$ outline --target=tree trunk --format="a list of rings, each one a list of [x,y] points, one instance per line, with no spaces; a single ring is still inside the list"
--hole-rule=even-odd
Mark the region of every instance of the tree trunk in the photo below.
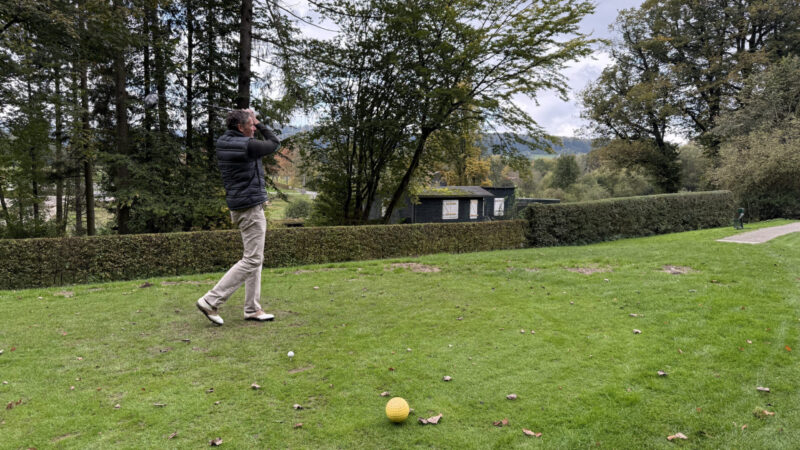
[[[253,0],[242,0],[241,11],[239,50],[238,79],[238,86],[237,107],[241,109],[249,108],[250,102],[251,60]]]
[[[0,205],[2,209],[6,223],[6,227],[10,225],[10,216],[8,208],[5,199],[4,190],[2,184],[0,184]]]
[[[412,177],[418,166],[428,137],[429,137],[433,130],[423,128],[417,144],[412,160],[401,181],[399,186],[395,191],[389,204],[387,207],[383,222],[388,224],[394,209],[397,205],[408,186]]]
[[[93,163],[85,143],[83,156],[84,160],[84,172],[86,208],[86,221],[87,235],[92,236],[95,234],[94,194],[93,185]],[[82,117],[82,126],[84,134],[84,139],[88,139],[90,129],[89,118],[88,79],[88,68],[85,62],[82,62],[81,79],[81,97]]]
[[[57,66],[54,73],[55,91],[56,96],[54,101],[55,117],[55,147],[56,187],[56,221],[60,230],[66,218],[65,217],[63,206],[64,177],[63,156],[63,123],[62,108],[61,85],[61,77],[59,68]]]
[[[84,235],[84,230],[82,218],[83,214],[82,207],[82,187],[79,176],[75,178],[74,184],[75,194],[74,192],[75,200],[75,209],[76,213],[75,234],[79,236]]]
[[[116,129],[116,151],[118,155],[128,156],[128,127],[126,85],[126,72],[124,52],[119,51],[114,58],[115,105]],[[121,164],[116,167],[115,174],[115,184],[117,188],[117,230],[119,234],[126,234],[130,232],[128,226],[130,215],[130,207],[128,203],[128,194],[127,189],[130,182],[130,177],[128,168],[125,164]],[[118,197],[121,192],[122,198]]]
[[[186,0],[187,40],[186,81],[186,108],[185,112],[186,122],[186,130],[187,164],[191,164],[191,159],[193,144],[193,103],[194,99],[193,84],[194,75],[193,70],[194,34],[193,6],[191,0]]]
[[[212,5],[208,12],[207,27],[206,35],[208,50],[207,85],[207,93],[206,102],[208,121],[208,132],[206,138],[206,148],[208,152],[214,151],[215,139],[214,131],[216,120],[216,109],[212,106],[216,101],[214,94],[213,74],[215,69],[216,52],[215,51],[215,12]]]
[[[151,29],[151,7],[149,2],[145,2],[145,6],[144,33],[146,37],[145,44],[143,50],[143,65],[144,87],[144,97],[147,98],[151,92],[151,60],[150,49],[153,41],[151,38],[150,27]],[[146,133],[145,142],[146,156],[151,146],[151,141],[150,134],[153,122],[152,115],[152,109],[145,106],[144,113],[144,126]]]
[[[167,87],[166,78],[166,68],[163,44],[163,35],[158,8],[151,8],[151,26],[155,68],[154,76],[156,83],[156,88],[158,96],[158,119],[159,131],[166,134],[168,126],[168,116],[166,94]]]

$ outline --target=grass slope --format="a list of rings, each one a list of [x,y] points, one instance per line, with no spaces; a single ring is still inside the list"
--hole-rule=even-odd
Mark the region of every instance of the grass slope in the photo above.
[[[152,287],[140,287],[143,281],[20,291],[0,291],[0,384],[0,448],[140,448],[201,447],[220,436],[224,447],[361,448],[434,447],[438,448],[579,447],[632,448],[795,448],[800,440],[800,398],[798,392],[800,234],[788,235],[758,246],[714,242],[734,232],[725,228],[586,246],[427,256],[413,261],[440,268],[442,272],[422,273],[390,265],[411,260],[375,261],[265,271],[262,278],[265,309],[278,315],[276,322],[263,324],[241,321],[242,291],[238,292],[222,310],[227,325],[215,329],[192,305],[221,274],[148,280]],[[406,398],[414,410],[406,423],[393,426],[385,419],[383,391]],[[689,274],[673,275],[661,270],[666,265],[691,267]],[[444,414],[438,425],[418,425],[416,418]],[[595,268],[611,270],[585,275],[565,268]],[[679,431],[689,439],[670,443],[666,438]],[[524,436],[521,428],[543,433],[539,438]],[[505,417],[511,423],[501,429],[491,424]],[[757,392],[756,386],[770,387],[771,393]],[[763,409],[776,416],[755,417]],[[776,221],[749,227],[784,224]]]

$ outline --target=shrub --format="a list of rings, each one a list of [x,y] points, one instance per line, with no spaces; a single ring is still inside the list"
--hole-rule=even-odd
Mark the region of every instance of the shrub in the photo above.
[[[311,212],[312,204],[307,198],[303,197],[299,197],[291,201],[286,208],[284,215],[285,215],[285,218],[304,218],[302,219],[308,218]]]
[[[527,221],[526,234],[529,246],[573,245],[590,243],[629,237],[643,236],[722,226],[730,223],[735,212],[732,194],[727,191],[659,195],[610,199],[589,202],[557,204],[533,204],[522,211],[522,217]]]
[[[242,247],[239,231],[234,230],[204,232],[35,239],[9,240],[0,242],[0,289],[12,289],[80,283],[136,279],[159,276],[182,275],[226,270],[241,257]],[[517,248],[525,246],[524,221],[518,220],[474,223],[394,225],[346,227],[296,228],[271,229],[267,232],[264,266],[269,267],[387,258],[446,252],[456,253]]]

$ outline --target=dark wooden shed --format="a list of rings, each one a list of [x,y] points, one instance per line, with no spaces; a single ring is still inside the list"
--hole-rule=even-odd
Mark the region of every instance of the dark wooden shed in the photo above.
[[[488,220],[485,213],[485,204],[491,202],[494,196],[486,190],[478,186],[447,186],[427,188],[419,194],[417,204],[411,203],[407,205],[399,211],[399,221],[407,223],[458,222],[475,222]]]

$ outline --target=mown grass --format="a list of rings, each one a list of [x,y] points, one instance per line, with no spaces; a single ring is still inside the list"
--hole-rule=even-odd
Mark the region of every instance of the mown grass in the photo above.
[[[147,280],[152,287],[140,287],[145,281],[0,292],[0,383],[0,402],[21,404],[0,411],[0,448],[166,448],[201,447],[219,436],[228,448],[499,448],[522,447],[561,448],[796,448],[800,438],[800,401],[798,390],[800,234],[788,235],[757,246],[714,242],[735,231],[726,228],[576,247],[533,249],[268,270],[263,273],[263,304],[278,320],[263,324],[241,321],[242,292],[238,292],[222,310],[226,325],[215,329],[192,305],[221,274]],[[394,426],[385,419],[383,390],[406,399],[414,410],[406,423]],[[413,261],[442,270],[429,273],[391,267],[391,263]],[[662,271],[665,265],[691,267],[691,272],[677,276]],[[444,414],[438,425],[418,425],[416,418]],[[585,275],[567,268],[594,268],[611,270]],[[667,436],[680,432],[689,439],[669,442]],[[543,434],[538,438],[523,435],[523,427]],[[508,427],[493,427],[492,422],[508,418]],[[756,391],[758,385],[771,388],[770,394]],[[764,409],[776,415],[756,417]]]

